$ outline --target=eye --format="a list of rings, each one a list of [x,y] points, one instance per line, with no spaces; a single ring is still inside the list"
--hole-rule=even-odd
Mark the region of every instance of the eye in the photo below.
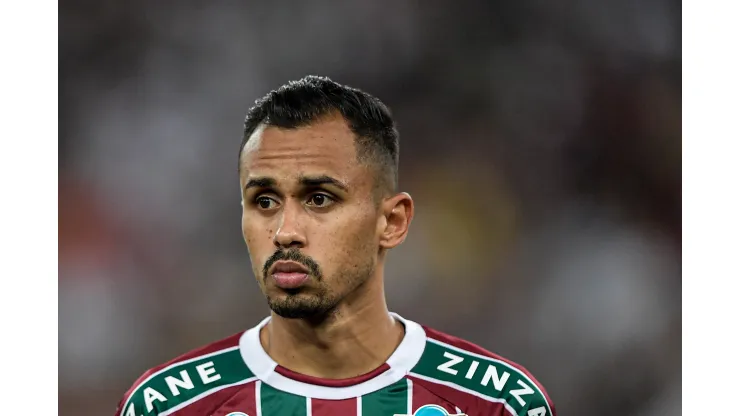
[[[256,198],[255,201],[257,205],[260,209],[266,210],[270,209],[275,208],[275,207],[277,203],[274,199],[264,196],[263,196]]]
[[[327,195],[322,193],[315,193],[310,196],[307,202],[308,205],[313,206],[319,208],[325,208],[329,206],[335,202],[334,199]]]

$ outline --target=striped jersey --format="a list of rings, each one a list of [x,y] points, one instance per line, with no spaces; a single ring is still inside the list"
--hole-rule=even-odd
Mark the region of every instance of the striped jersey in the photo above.
[[[555,408],[541,384],[523,367],[473,344],[418,324],[393,314],[405,327],[404,338],[386,363],[370,373],[352,379],[332,380],[298,374],[278,365],[263,349],[259,337],[260,329],[269,322],[269,317],[255,327],[186,354],[144,373],[125,394],[118,406],[116,416],[387,416],[405,415],[426,416],[462,415],[479,416],[556,416]]]

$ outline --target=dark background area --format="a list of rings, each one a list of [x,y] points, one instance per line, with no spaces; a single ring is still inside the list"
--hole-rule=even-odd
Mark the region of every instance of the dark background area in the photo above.
[[[527,366],[547,388],[561,415],[680,415],[681,295],[681,3],[676,0],[451,1],[375,1],[170,2],[69,0],[59,4],[60,165],[59,180],[59,337],[60,415],[112,415],[123,393],[143,371],[191,349],[255,325],[269,311],[255,282],[240,231],[240,200],[236,163],[244,115],[255,99],[291,79],[314,73],[369,91],[391,106],[401,131],[400,186],[414,197],[418,210],[407,242],[391,254],[385,277],[391,311],[473,342]]]

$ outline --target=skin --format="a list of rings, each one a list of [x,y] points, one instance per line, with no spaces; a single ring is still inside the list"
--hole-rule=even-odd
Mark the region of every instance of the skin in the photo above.
[[[271,126],[260,126],[250,138],[242,152],[240,163],[240,179],[243,206],[242,229],[257,281],[272,310],[272,318],[260,333],[261,343],[268,354],[281,366],[305,375],[334,379],[354,377],[367,373],[382,365],[398,346],[404,335],[404,326],[389,315],[384,294],[383,275],[386,252],[404,241],[413,217],[414,207],[411,197],[405,193],[387,193],[379,197],[375,186],[378,176],[377,169],[357,161],[354,135],[341,115],[332,114],[298,129],[283,129]],[[299,289],[285,290],[277,286],[267,270],[275,259],[284,259],[288,257],[308,267],[310,271],[307,283]],[[323,183],[328,178],[337,183]]]

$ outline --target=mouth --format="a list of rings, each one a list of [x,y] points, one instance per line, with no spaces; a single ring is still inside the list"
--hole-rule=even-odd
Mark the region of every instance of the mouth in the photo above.
[[[269,269],[268,276],[273,279],[276,285],[282,289],[296,289],[304,285],[308,279],[309,273],[308,269],[306,267],[299,263],[291,261],[278,261]]]

